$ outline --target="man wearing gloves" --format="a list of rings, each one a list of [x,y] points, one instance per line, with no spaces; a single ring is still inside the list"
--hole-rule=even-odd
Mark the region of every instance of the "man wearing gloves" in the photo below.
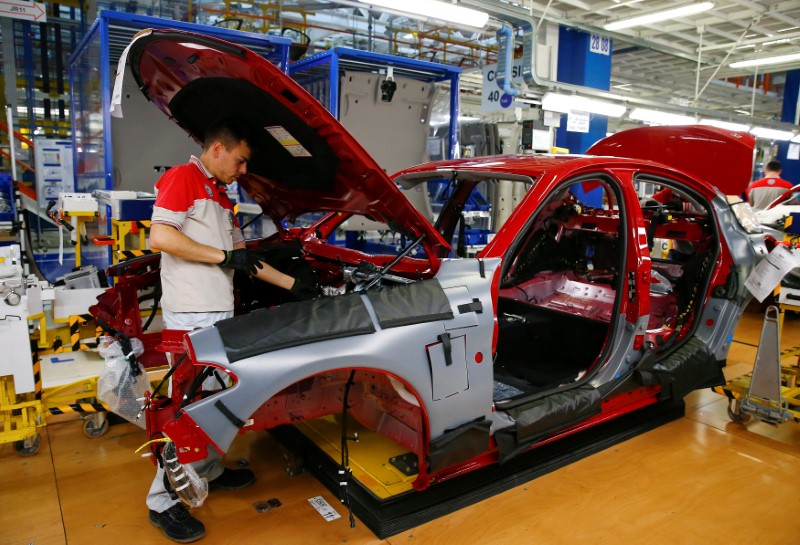
[[[192,155],[188,163],[169,169],[156,184],[156,198],[151,221],[150,244],[152,249],[161,251],[161,269],[163,321],[165,329],[188,330],[211,326],[218,321],[234,316],[233,278],[234,270],[240,270],[261,280],[288,290],[301,299],[314,297],[316,287],[301,279],[296,279],[280,272],[261,260],[260,255],[247,249],[226,191],[227,186],[246,173],[251,153],[247,126],[235,120],[224,120],[213,125],[205,132],[203,150],[199,158]],[[205,535],[205,528],[167,488],[163,468],[159,467],[147,497],[150,521],[170,539],[184,543],[198,540]],[[251,470],[223,468],[219,454],[211,450],[208,458],[195,466],[199,475],[208,479],[210,488],[233,490],[249,486],[255,479]]]

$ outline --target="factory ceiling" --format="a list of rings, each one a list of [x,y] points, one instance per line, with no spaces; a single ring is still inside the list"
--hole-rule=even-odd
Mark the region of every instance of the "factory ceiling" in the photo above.
[[[702,12],[617,30],[604,28],[610,23],[702,3],[677,0],[552,0],[548,1],[466,0],[451,3],[488,12],[490,21],[481,29],[460,27],[434,20],[419,20],[401,12],[408,2],[396,1],[387,8],[356,1],[294,0],[249,3],[226,1],[201,1],[194,4],[199,22],[242,25],[242,29],[275,32],[276,28],[299,43],[308,43],[307,53],[334,46],[352,47],[458,65],[463,68],[462,95],[479,95],[482,78],[481,66],[497,62],[497,30],[506,24],[516,29],[520,44],[521,25],[527,23],[540,30],[539,41],[547,25],[567,26],[611,38],[612,61],[610,91],[627,99],[681,109],[717,112],[722,119],[754,117],[764,120],[780,120],[786,71],[800,68],[800,1],[768,0],[715,0]],[[763,65],[761,60],[793,54],[797,59],[779,64]],[[730,67],[733,62],[759,59],[758,65],[739,68]],[[533,97],[545,90],[529,89]]]

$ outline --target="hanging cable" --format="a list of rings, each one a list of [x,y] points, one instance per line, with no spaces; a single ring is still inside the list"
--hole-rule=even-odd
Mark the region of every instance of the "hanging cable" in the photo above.
[[[352,475],[352,471],[349,466],[349,453],[348,440],[358,441],[358,434],[356,433],[351,436],[347,436],[347,422],[349,405],[348,402],[350,390],[354,382],[355,370],[352,370],[345,385],[343,396],[342,417],[341,448],[341,460],[339,472],[340,498],[341,503],[347,508],[348,512],[350,527],[355,527],[355,520],[350,501],[348,489],[348,485]]]
[[[758,23],[760,19],[760,15],[754,18],[754,19],[741,34],[738,40],[731,47],[722,61],[717,66],[713,74],[708,79],[701,90],[697,94],[693,100],[692,105],[696,104],[700,97],[704,92],[708,86],[714,79],[719,71],[726,63],[728,58],[739,45],[748,33],[753,25]]]

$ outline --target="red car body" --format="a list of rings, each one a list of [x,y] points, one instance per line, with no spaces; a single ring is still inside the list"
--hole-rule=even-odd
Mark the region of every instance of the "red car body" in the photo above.
[[[409,168],[389,178],[322,105],[279,70],[246,49],[202,36],[164,30],[140,37],[131,49],[132,70],[145,95],[197,139],[216,117],[236,115],[250,119],[262,133],[253,144],[253,159],[240,185],[276,223],[278,234],[247,243],[289,274],[314,274],[325,294],[312,301],[299,301],[246,278],[237,278],[237,317],[206,330],[144,332],[137,299],[158,282],[158,255],[122,263],[109,270],[116,281],[90,312],[125,335],[144,339],[148,364],[162,363],[166,351],[178,362],[171,395],[150,398],[147,431],[173,439],[183,463],[202,459],[210,446],[224,453],[237,433],[299,422],[344,411],[414,454],[419,471],[413,484],[418,490],[666,400],[679,401],[687,391],[720,383],[731,335],[748,299],[743,280],[766,251],[760,234],[741,227],[736,210],[716,187],[733,187],[749,176],[754,141],[749,135],[702,127],[636,129],[599,142],[584,156],[503,156],[435,162]],[[525,194],[488,244],[472,258],[453,255],[466,201],[477,185],[497,186],[523,183]],[[354,214],[384,223],[380,238],[396,240],[400,250],[375,252],[341,245],[341,233]],[[433,225],[411,206],[400,189],[435,181],[446,183],[450,196]],[[234,383],[218,392],[200,392],[195,379],[207,369],[223,369]],[[656,202],[643,197],[646,184],[670,188],[671,202]],[[285,226],[312,211],[325,213],[310,225]],[[592,205],[579,198],[577,190],[597,191],[601,199]],[[292,138],[281,140],[265,128],[282,127]],[[363,329],[340,324],[361,315]],[[657,248],[656,241],[672,247],[673,256]]]

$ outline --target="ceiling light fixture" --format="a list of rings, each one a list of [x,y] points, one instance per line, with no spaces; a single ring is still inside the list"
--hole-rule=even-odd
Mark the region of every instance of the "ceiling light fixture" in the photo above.
[[[767,128],[763,127],[753,127],[750,131],[750,133],[757,137],[770,140],[786,141],[792,139],[795,135],[793,132]]]
[[[575,95],[569,95],[547,92],[542,99],[542,110],[564,113],[569,113],[573,111],[580,111],[593,113],[607,116],[617,118],[621,117],[626,111],[626,106]]]
[[[791,43],[793,39],[789,38],[781,38],[775,40],[762,42],[762,44],[760,45],[767,46],[785,44]]]
[[[733,131],[738,132],[747,132],[750,130],[750,126],[745,124],[736,123],[713,119],[701,119],[699,123],[701,125],[706,125],[724,129]]]
[[[756,66],[760,66],[786,63],[800,60],[800,53],[792,53],[794,54],[789,54],[750,60],[733,62],[729,64],[729,67],[734,68],[742,68]]]
[[[414,18],[431,18],[475,28],[482,28],[487,24],[489,17],[488,13],[457,5],[434,0],[404,0],[400,3],[396,0],[361,0],[362,3],[377,7],[387,8],[395,12],[402,12]]]
[[[711,9],[715,6],[713,2],[701,2],[697,3],[693,3],[680,7],[619,20],[604,25],[604,30],[613,31],[628,28],[635,26],[639,26],[700,13]]]
[[[800,135],[794,136],[791,140],[792,143],[800,143]]]
[[[695,123],[694,117],[677,114],[642,108],[635,108],[629,115],[629,119],[641,121],[648,123],[662,125],[686,125]]]

